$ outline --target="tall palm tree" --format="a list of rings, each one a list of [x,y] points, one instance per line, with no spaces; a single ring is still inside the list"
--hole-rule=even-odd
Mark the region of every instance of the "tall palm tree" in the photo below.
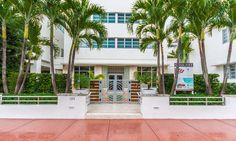
[[[186,30],[197,38],[198,42],[199,49],[201,61],[202,71],[204,78],[204,79],[206,86],[206,90],[207,94],[212,95],[213,95],[213,93],[211,85],[209,78],[208,71],[206,55],[205,46],[205,34],[209,29],[209,28],[212,24],[213,21],[221,17],[222,15],[222,8],[221,10],[222,1],[220,0],[197,0],[199,1],[194,0],[190,0],[190,5],[188,15],[187,17],[188,25],[186,25]]]
[[[165,93],[164,76],[164,57],[163,44],[162,44],[167,35],[165,31],[165,24],[168,17],[168,16],[167,12],[169,9],[163,0],[137,0],[133,6],[132,11],[132,15],[129,21],[128,28],[132,33],[133,31],[135,22],[136,23],[138,23],[138,27],[136,29],[136,34],[139,39],[141,39],[141,42],[140,47],[141,51],[144,51],[151,46],[152,46],[154,50],[154,54],[157,56],[157,60],[158,82],[158,90],[159,94],[161,94]],[[162,63],[162,68],[161,66]]]
[[[42,10],[43,14],[47,16],[50,21],[50,59],[51,77],[52,85],[54,94],[57,94],[58,92],[56,82],[55,76],[54,63],[54,27],[57,23],[57,20],[61,20],[59,19],[60,9],[61,0],[42,0],[41,7],[42,5]]]
[[[62,5],[63,7],[62,14],[60,17],[61,21],[58,23],[60,24],[64,27],[72,39],[72,44],[70,49],[68,65],[66,88],[65,92],[68,93],[71,89],[73,82],[72,83],[73,78],[74,66],[74,61],[76,52],[80,47],[80,43],[84,42],[88,43],[89,47],[93,49],[93,43],[96,43],[100,48],[102,45],[102,43],[105,38],[107,34],[107,32],[105,26],[99,22],[91,21],[91,16],[94,15],[101,15],[101,16],[105,14],[105,10],[101,7],[90,3],[89,0],[79,0],[81,1],[73,0],[66,0]]]
[[[40,57],[42,53],[42,49],[41,46],[46,44],[48,42],[46,41],[40,37],[41,27],[38,22],[36,23],[32,23],[31,21],[30,25],[31,24],[29,31],[29,39],[27,45],[26,59],[28,60],[27,62],[26,69],[20,88],[18,92],[18,94],[22,93],[22,92],[24,88],[27,77],[30,70],[31,62],[32,60],[36,60]]]
[[[171,9],[169,13],[172,18],[171,24],[169,28],[169,30],[173,32],[175,34],[175,38],[176,36],[178,42],[176,54],[177,55],[177,59],[175,73],[174,81],[172,87],[170,95],[173,95],[176,89],[177,81],[178,80],[179,64],[180,63],[183,49],[182,44],[182,40],[184,33],[185,35],[185,31],[184,27],[186,22],[186,12],[187,14],[189,9],[188,4],[188,0],[166,0],[167,3]]]
[[[14,13],[14,11],[12,5],[6,0],[1,0],[0,3],[0,20],[2,24],[2,81],[3,87],[3,91],[6,95],[8,93],[8,89],[6,73],[6,69],[7,69],[6,65],[7,53],[6,55],[7,43],[7,21],[11,18]]]
[[[227,61],[224,70],[223,82],[221,87],[220,94],[221,95],[225,93],[225,90],[228,78],[230,66],[231,57],[232,53],[233,43],[236,37],[236,0],[226,0],[228,1],[224,1],[226,7],[224,8],[226,11],[226,16],[224,16],[223,20],[220,20],[216,22],[216,25],[220,27],[220,28],[224,27],[228,27],[229,28],[230,36],[229,49],[228,47]]]
[[[22,77],[24,73],[24,66],[26,50],[26,46],[29,35],[29,25],[30,21],[34,20],[38,15],[39,17],[40,12],[40,8],[38,8],[40,3],[39,4],[39,0],[7,0],[11,2],[18,11],[18,14],[24,18],[24,34],[22,47],[21,52],[20,67],[18,77],[16,83],[15,89],[15,93],[17,94],[20,88],[22,81]]]

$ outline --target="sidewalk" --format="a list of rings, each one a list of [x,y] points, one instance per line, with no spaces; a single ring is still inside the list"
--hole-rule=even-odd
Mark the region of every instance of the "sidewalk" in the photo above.
[[[236,120],[16,120],[0,119],[0,141],[69,141],[236,141]]]

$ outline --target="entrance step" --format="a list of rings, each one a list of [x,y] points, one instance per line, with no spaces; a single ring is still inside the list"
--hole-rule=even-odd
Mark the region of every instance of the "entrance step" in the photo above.
[[[142,118],[142,114],[140,113],[87,113],[86,115],[86,119],[140,119]]]
[[[140,105],[138,104],[90,104],[88,107],[88,111],[86,115],[86,118],[89,119],[141,119],[142,117],[142,115],[140,111]]]

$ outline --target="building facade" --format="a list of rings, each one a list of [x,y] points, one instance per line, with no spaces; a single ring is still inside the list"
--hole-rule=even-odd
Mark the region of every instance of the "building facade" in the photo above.
[[[96,74],[104,74],[107,79],[135,80],[134,72],[141,72],[139,73],[149,72],[152,74],[156,74],[157,57],[153,55],[154,53],[151,48],[142,53],[139,49],[139,41],[136,36],[128,31],[127,24],[128,19],[131,15],[131,8],[135,1],[136,0],[126,0],[124,3],[119,0],[91,0],[91,2],[102,6],[107,12],[106,18],[102,20],[108,31],[107,39],[104,41],[102,49],[99,50],[95,49],[91,49],[83,45],[81,45],[79,52],[77,52],[75,59],[75,73],[85,73],[92,70]],[[214,29],[212,36],[207,35],[206,40],[206,54],[209,72],[210,73],[216,73],[220,75],[220,80],[222,81],[223,74],[227,56],[229,40],[229,33],[228,29]],[[59,44],[60,52],[60,56],[56,57],[55,62],[55,68],[57,73],[67,73],[68,57],[72,41],[67,32],[62,29],[58,28],[55,32],[55,41]],[[31,69],[32,72],[45,72],[45,70],[49,71],[49,48],[44,47],[44,53],[40,59],[34,63]],[[200,59],[197,41],[193,41],[192,45],[191,45],[194,51],[190,53],[189,62],[194,64],[194,73],[198,74],[202,73],[201,68]],[[169,51],[173,49],[167,47],[167,44],[164,44],[165,49],[164,53],[165,71],[167,73],[174,73],[174,65],[175,59],[167,58]],[[229,82],[236,82],[236,45],[234,45],[232,55],[229,79]],[[48,21],[46,18],[44,21],[42,32],[42,36],[49,36],[49,30],[47,25]],[[101,20],[99,16],[94,15],[91,20]]]

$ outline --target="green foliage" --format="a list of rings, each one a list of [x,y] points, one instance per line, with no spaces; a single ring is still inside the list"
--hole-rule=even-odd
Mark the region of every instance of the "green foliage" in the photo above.
[[[89,88],[90,84],[90,78],[84,74],[75,74],[75,78],[74,76],[75,82],[75,87],[78,89],[85,88]]]
[[[194,75],[194,92],[198,94],[201,93],[206,93],[206,88],[204,80],[202,75]],[[212,85],[213,91],[214,94],[218,94],[220,89],[220,84],[218,79],[219,75],[217,74],[209,74],[209,78]],[[174,75],[172,74],[166,74],[165,77],[165,84],[167,93],[170,93],[174,78]]]
[[[228,83],[225,91],[225,94],[236,94],[236,83]]]
[[[101,80],[105,79],[105,76],[103,74],[95,75],[94,74],[92,71],[90,71],[88,72],[91,80]]]
[[[47,73],[43,73],[39,74],[31,73],[32,74],[28,74],[28,75],[23,93],[51,93],[53,92],[52,88],[51,79],[51,74]],[[66,83],[66,76],[63,74],[58,74],[56,75],[56,79],[58,86],[58,90],[60,93],[64,92],[65,87]],[[9,92],[12,93],[14,92],[15,85],[17,78],[18,73],[9,73],[8,76],[8,78]]]
[[[148,86],[148,89],[152,88],[151,87],[152,82],[155,82],[156,81],[156,77],[152,77],[150,73],[143,73],[142,75],[139,73],[135,72],[135,74],[136,80],[137,80],[142,83],[145,84],[149,85]]]

